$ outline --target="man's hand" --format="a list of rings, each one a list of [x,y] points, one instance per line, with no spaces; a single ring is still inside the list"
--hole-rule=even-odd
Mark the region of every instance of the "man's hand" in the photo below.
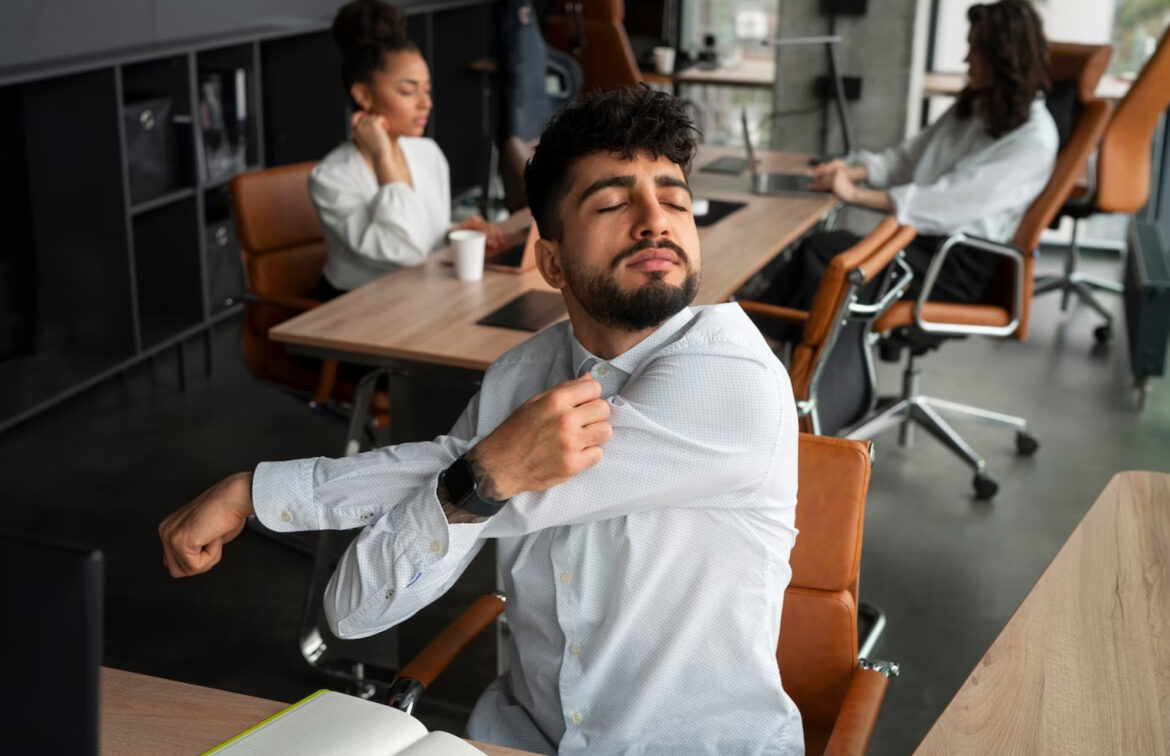
[[[601,445],[612,437],[612,427],[607,421],[610,411],[609,403],[601,397],[601,385],[589,374],[580,378],[562,383],[524,403],[468,453],[467,457],[475,473],[481,496],[488,499],[505,500],[525,491],[541,491],[563,482],[598,463],[602,457]]]
[[[245,525],[247,517],[254,514],[251,497],[252,472],[245,472],[230,476],[211,487],[190,503],[170,514],[158,527],[164,550],[164,563],[173,578],[205,573],[220,561],[222,546],[236,537]]]

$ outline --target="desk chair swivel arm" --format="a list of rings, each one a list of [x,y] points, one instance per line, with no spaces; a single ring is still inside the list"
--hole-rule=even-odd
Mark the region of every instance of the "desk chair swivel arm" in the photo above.
[[[914,305],[913,313],[916,327],[925,333],[944,335],[978,335],[1005,337],[1014,334],[1019,326],[1024,307],[1025,267],[1024,253],[1014,246],[960,233],[956,233],[945,239],[933,257],[923,280],[923,288]],[[1001,326],[963,324],[928,320],[924,314],[941,270],[951,250],[957,247],[961,247],[983,253],[1006,257],[1012,262],[1015,282],[1009,322]]]
[[[506,598],[503,594],[495,593],[481,596],[452,623],[430,642],[419,654],[400,670],[390,687],[387,704],[409,714],[425,690],[479,634],[492,625],[504,610]]]

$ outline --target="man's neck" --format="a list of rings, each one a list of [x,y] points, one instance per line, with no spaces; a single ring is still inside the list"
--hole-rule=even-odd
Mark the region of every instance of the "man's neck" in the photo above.
[[[581,346],[600,359],[611,360],[631,349],[655,331],[660,325],[637,331],[619,330],[599,323],[585,311],[578,303],[565,301],[575,337]]]

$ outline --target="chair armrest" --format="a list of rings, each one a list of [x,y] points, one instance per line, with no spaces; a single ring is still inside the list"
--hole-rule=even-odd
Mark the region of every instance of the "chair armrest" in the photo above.
[[[859,667],[855,672],[826,747],[825,756],[865,755],[889,681],[886,675],[876,670]]]
[[[300,311],[307,311],[315,308],[324,303],[313,299],[294,295],[272,294],[261,295],[249,290],[244,295],[244,300],[251,303],[272,305]]]
[[[756,316],[776,320],[780,320],[788,322],[803,323],[807,321],[810,314],[806,311],[749,300],[739,300],[738,302],[743,310],[750,316]]]
[[[419,654],[400,670],[391,687],[388,704],[409,713],[422,691],[433,682],[478,635],[491,625],[504,610],[505,600],[504,595],[496,593],[481,596],[427,645]]]
[[[946,238],[936,252],[925,275],[922,290],[914,306],[915,325],[925,333],[981,335],[1001,337],[1010,336],[1018,329],[1023,308],[1024,286],[1024,253],[1015,246],[968,235],[963,233],[956,233]],[[923,317],[922,310],[929,300],[938,277],[948,255],[952,249],[960,246],[974,251],[1006,257],[1013,262],[1015,270],[1015,288],[1010,315],[1010,321],[1005,326],[961,325],[929,321]]]

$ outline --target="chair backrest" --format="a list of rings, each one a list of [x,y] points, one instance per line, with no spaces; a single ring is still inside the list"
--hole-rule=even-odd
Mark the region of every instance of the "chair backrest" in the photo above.
[[[858,664],[857,591],[866,498],[870,474],[870,443],[803,434],[799,437],[798,500],[795,523],[799,531],[790,559],[792,578],[785,594],[777,656],[783,686],[802,714],[808,755],[822,753]]]
[[[1042,232],[1047,228],[1071,194],[1078,178],[1082,175],[1108,121],[1111,108],[1109,103],[1093,96],[1112,53],[1110,45],[1087,45],[1053,42],[1049,47],[1053,83],[1070,80],[1075,81],[1079,108],[1068,141],[1058,153],[1052,176],[1044,189],[1027,210],[1011,242],[1024,252],[1024,277],[1018,326],[1012,337],[1024,341],[1028,331],[1034,274],[1034,260],[1032,254],[1038,249]],[[1000,264],[988,294],[987,303],[1012,312],[1017,294],[1014,263],[1005,261]]]
[[[1097,169],[1097,183],[1094,204],[1099,211],[1112,213],[1133,213],[1146,203],[1150,189],[1150,148],[1157,122],[1170,104],[1170,26],[1164,32],[1155,51],[1118,106],[1106,129],[1100,148]]]
[[[868,356],[868,346],[863,342],[868,326],[854,328],[849,341],[840,338],[847,325],[842,324],[842,307],[879,273],[884,271],[897,254],[915,238],[915,230],[910,226],[901,226],[892,218],[885,218],[876,228],[849,249],[833,258],[819,284],[803,330],[801,341],[793,350],[789,371],[797,400],[814,401],[812,412],[802,418],[802,431],[832,434],[862,416],[869,408],[872,397],[871,372],[864,363]],[[825,395],[831,398],[830,402],[818,401],[819,388],[816,381],[821,375],[836,383]],[[826,372],[822,363],[834,359],[834,369]]]
[[[545,19],[545,37],[550,45],[573,56],[582,69],[584,91],[613,89],[632,85],[643,81],[623,23],[625,12],[624,0],[558,0],[553,11]]]
[[[303,297],[309,294],[320,279],[327,254],[317,215],[309,193],[308,176],[315,163],[307,162],[239,174],[231,182],[234,210],[246,281],[250,290],[259,295],[287,295]],[[318,372],[306,368],[280,345],[268,341],[268,329],[296,314],[295,310],[251,302],[246,305],[242,338],[245,360],[256,376],[310,388],[316,384]]]

